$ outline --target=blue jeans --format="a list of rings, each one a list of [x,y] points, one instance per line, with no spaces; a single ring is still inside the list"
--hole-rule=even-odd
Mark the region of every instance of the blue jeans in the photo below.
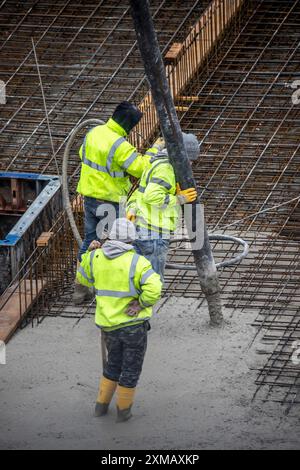
[[[78,254],[78,260],[80,261],[83,254],[87,251],[90,244],[93,240],[99,240],[96,229],[98,224],[105,219],[108,218],[102,229],[111,229],[107,222],[112,223],[115,219],[119,217],[119,204],[114,202],[98,200],[90,197],[84,197],[84,239],[81,247]],[[97,210],[101,205],[103,210],[101,215],[97,217]],[[108,212],[109,207],[111,207],[111,210],[108,217]]]
[[[167,256],[170,241],[167,239],[157,238],[159,239],[151,239],[147,240],[143,239],[135,239],[134,246],[138,254],[142,255],[150,261],[152,265],[154,271],[160,275],[162,283]]]

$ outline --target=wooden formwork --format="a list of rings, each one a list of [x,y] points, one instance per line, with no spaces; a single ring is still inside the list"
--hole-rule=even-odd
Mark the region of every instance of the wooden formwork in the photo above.
[[[183,43],[173,43],[171,47],[165,56],[166,68],[166,72],[172,96],[175,102],[187,85],[193,78],[195,74],[210,54],[219,38],[221,37],[231,20],[237,13],[245,0],[213,0],[193,27]],[[159,123],[150,90],[145,96],[139,105],[139,107],[144,114],[140,122],[136,127],[136,131],[132,138],[134,145],[139,148],[145,148],[157,130]]]

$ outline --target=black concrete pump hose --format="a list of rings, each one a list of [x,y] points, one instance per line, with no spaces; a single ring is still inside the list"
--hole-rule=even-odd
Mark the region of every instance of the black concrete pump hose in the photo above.
[[[64,154],[62,169],[62,189],[64,206],[75,238],[80,248],[82,243],[82,239],[76,225],[70,200],[68,180],[68,165],[71,149],[74,142],[82,128],[92,125],[101,125],[105,123],[101,120],[97,119],[89,119],[84,121],[75,128],[73,130],[67,143]],[[248,255],[249,249],[247,242],[240,238],[228,235],[218,234],[210,234],[208,239],[218,241],[230,241],[243,246],[243,252],[235,257],[225,261],[216,264],[216,268],[222,268],[237,264]],[[171,263],[167,263],[166,267],[170,269],[181,270],[196,270],[196,266],[192,265]],[[189,242],[188,238],[180,239],[172,239],[170,243],[181,242]]]

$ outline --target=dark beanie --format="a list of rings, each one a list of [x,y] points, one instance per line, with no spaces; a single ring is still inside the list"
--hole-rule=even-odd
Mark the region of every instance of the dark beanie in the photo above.
[[[118,123],[126,132],[128,134],[139,121],[142,117],[142,113],[136,106],[131,103],[127,101],[122,101],[116,108],[111,118]]]

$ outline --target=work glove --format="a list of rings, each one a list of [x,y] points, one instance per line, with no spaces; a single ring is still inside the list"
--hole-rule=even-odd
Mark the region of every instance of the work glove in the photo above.
[[[127,213],[126,212],[126,217],[130,222],[134,223],[136,219],[136,214],[134,210],[133,209],[129,209]]]
[[[153,146],[153,147],[158,149],[158,151],[162,151],[165,147],[165,141],[163,137],[159,137],[155,142]]]
[[[139,303],[139,301],[138,300],[134,300],[132,301],[131,301],[127,308],[127,310],[126,312],[128,316],[133,317],[137,317],[141,310],[143,309]]]
[[[179,183],[177,183],[176,186],[176,193],[179,204],[182,205],[195,201],[197,197],[197,192],[195,188],[190,188],[183,190],[180,187]]]

